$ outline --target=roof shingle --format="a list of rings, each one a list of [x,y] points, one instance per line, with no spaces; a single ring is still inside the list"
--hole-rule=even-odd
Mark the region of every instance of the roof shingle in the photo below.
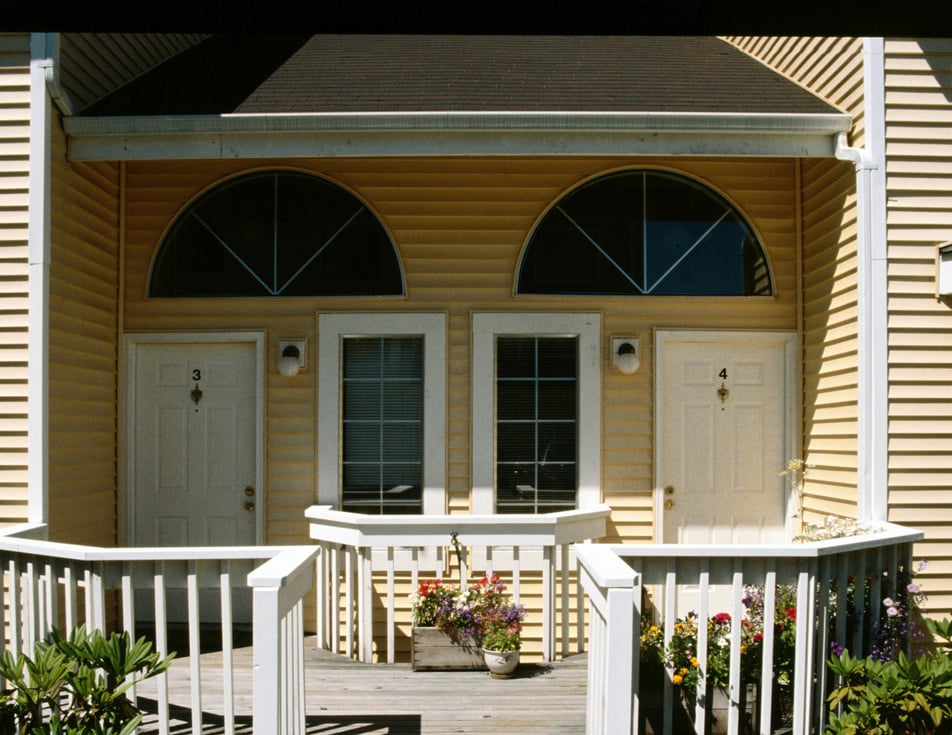
[[[475,112],[644,112],[828,114],[836,109],[723,41],[710,37],[616,36],[352,35],[298,36],[216,36],[205,41],[88,108],[82,114],[92,116],[460,111]]]

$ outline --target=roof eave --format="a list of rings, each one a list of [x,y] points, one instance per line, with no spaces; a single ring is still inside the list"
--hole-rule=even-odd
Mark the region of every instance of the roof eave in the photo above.
[[[285,114],[236,114],[212,116],[102,117],[71,116],[64,120],[72,160],[106,160],[354,156],[477,155],[709,155],[833,157],[838,136],[849,131],[851,118],[844,114],[697,113],[665,112],[454,112],[417,112]]]

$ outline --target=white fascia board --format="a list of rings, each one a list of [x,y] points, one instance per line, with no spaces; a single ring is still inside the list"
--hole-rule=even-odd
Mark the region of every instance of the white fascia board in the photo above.
[[[118,118],[69,117],[65,121],[72,160],[121,160],[341,156],[650,154],[832,157],[838,136],[849,130],[850,116],[841,114],[804,115],[671,113],[419,112],[415,113],[367,113],[140,117]]]

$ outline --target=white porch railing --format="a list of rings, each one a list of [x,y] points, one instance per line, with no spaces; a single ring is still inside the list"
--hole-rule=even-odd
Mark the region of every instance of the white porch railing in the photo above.
[[[755,586],[763,591],[764,607],[761,671],[766,673],[755,683],[757,710],[741,711],[746,692],[741,673],[741,635],[731,635],[725,732],[790,732],[796,735],[822,732],[827,719],[825,699],[830,684],[825,663],[834,640],[858,656],[867,654],[886,588],[911,571],[911,543],[923,539],[923,533],[884,523],[878,533],[805,544],[741,546],[617,545],[587,545],[576,547],[581,583],[590,600],[588,735],[637,734],[646,716],[645,694],[649,684],[641,667],[641,616],[650,614],[669,644],[678,618],[690,609],[696,612],[699,679],[693,710],[686,713],[693,731],[703,734],[713,711],[704,684],[709,643],[705,621],[719,612],[727,612],[732,622],[743,620],[745,586]],[[796,613],[795,661],[791,677],[789,722],[778,725],[774,705],[777,682],[773,675],[774,650],[779,640],[775,633],[774,603],[780,585],[795,585]],[[659,718],[651,724],[658,735],[685,731],[674,724],[677,693],[669,671],[663,678]]]
[[[0,606],[0,630],[6,630],[6,640],[0,635],[0,653],[5,647],[32,656],[35,642],[46,637],[53,626],[67,631],[80,624],[106,632],[122,630],[135,639],[137,623],[153,625],[155,649],[164,655],[170,652],[170,631],[179,630],[187,636],[192,732],[202,732],[203,702],[200,648],[202,630],[211,624],[221,629],[223,732],[235,732],[236,702],[233,675],[234,627],[246,624],[254,630],[254,707],[256,733],[303,733],[303,631],[302,600],[313,584],[317,547],[102,548],[44,541],[44,526],[26,526],[0,533],[0,577],[5,605]],[[155,687],[158,732],[166,735],[170,730],[168,672],[159,676]]]
[[[574,560],[570,552],[572,544],[604,537],[610,509],[602,504],[596,508],[547,514],[408,516],[373,516],[337,511],[328,506],[313,506],[305,512],[310,522],[310,535],[324,550],[318,565],[317,597],[319,646],[371,663],[374,651],[374,585],[379,583],[386,615],[385,649],[387,662],[395,661],[395,642],[398,620],[397,588],[416,589],[421,573],[443,578],[454,570],[464,585],[479,571],[479,575],[510,574],[512,596],[518,601],[528,579],[538,579],[541,587],[542,658],[553,661],[557,648],[564,655],[571,653],[571,619],[574,614],[577,626],[575,637],[577,651],[584,647],[584,619],[581,590],[572,583]]]

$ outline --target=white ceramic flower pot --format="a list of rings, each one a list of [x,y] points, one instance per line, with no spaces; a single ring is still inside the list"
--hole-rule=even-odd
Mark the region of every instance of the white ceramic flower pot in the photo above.
[[[484,658],[488,669],[493,677],[498,678],[506,678],[510,676],[519,664],[520,654],[519,650],[513,651],[492,651],[483,649]]]

